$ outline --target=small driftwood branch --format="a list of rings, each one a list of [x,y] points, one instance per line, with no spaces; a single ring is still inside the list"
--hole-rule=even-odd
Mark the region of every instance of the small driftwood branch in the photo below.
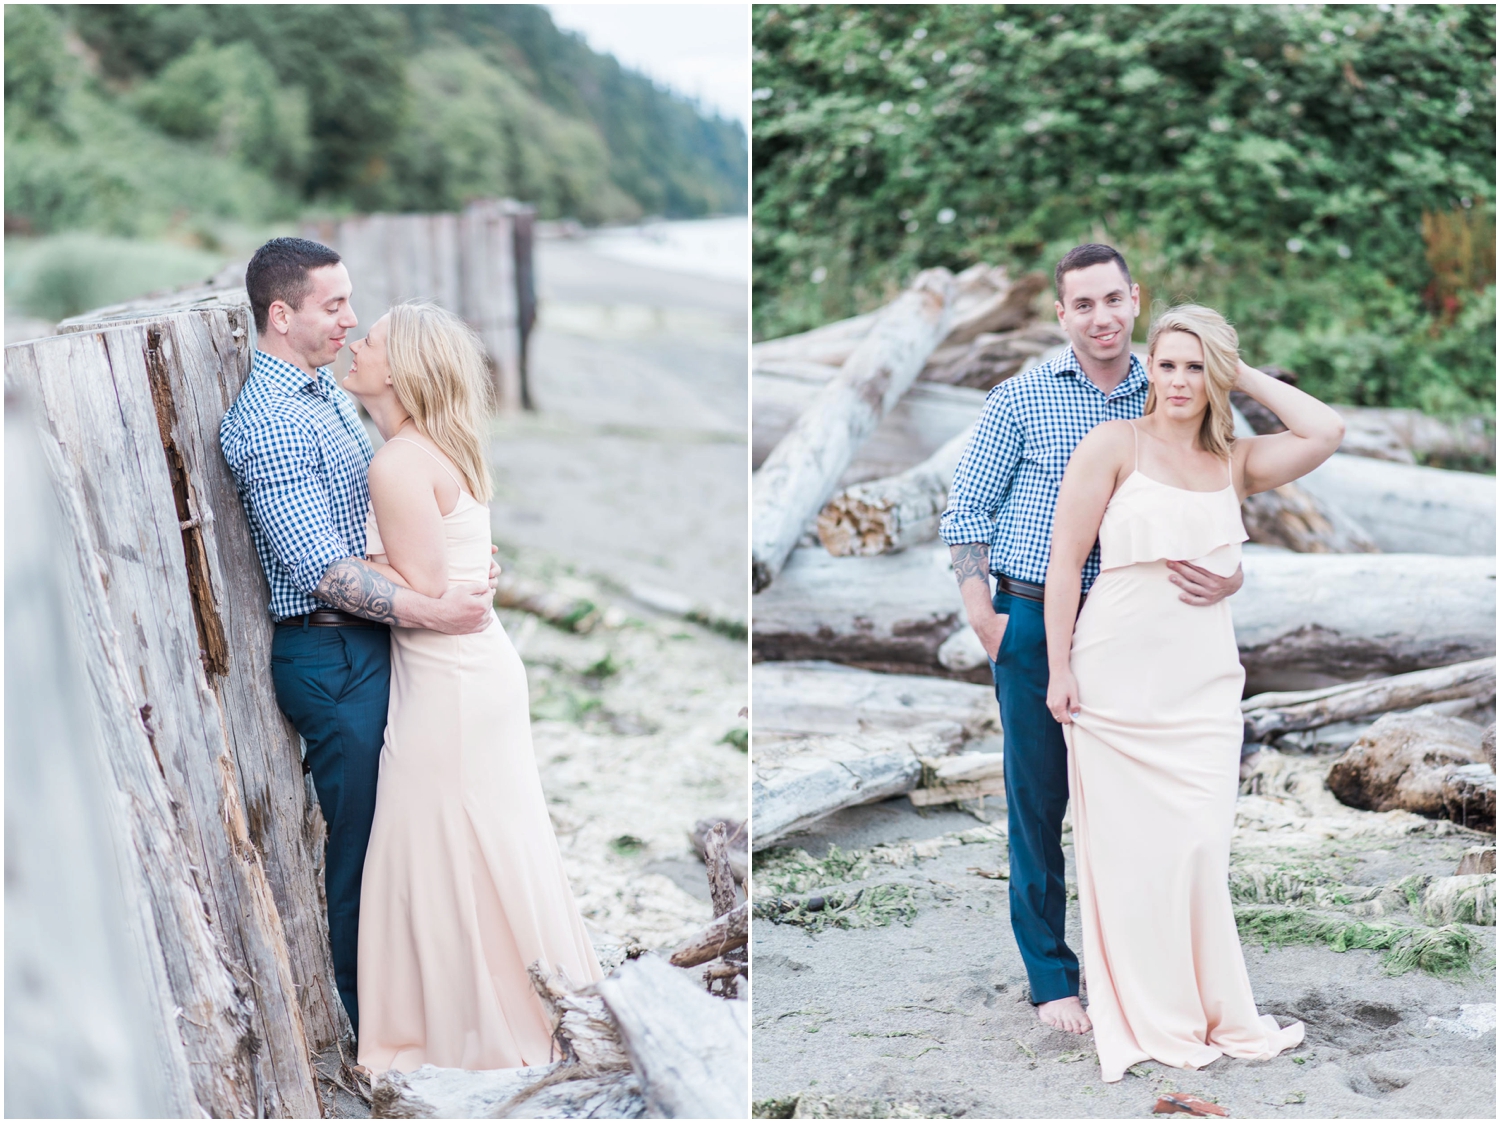
[[[717,917],[699,932],[682,943],[671,955],[670,962],[674,967],[691,967],[700,965],[722,956],[725,952],[746,945],[748,938],[748,903],[741,903],[730,911]]]
[[[500,607],[518,609],[535,615],[559,627],[578,633],[588,633],[601,619],[597,606],[587,599],[576,598],[551,590],[537,582],[503,571],[498,580],[494,603]]]
[[[1246,741],[1264,741],[1283,733],[1317,728],[1338,722],[1459,698],[1474,698],[1478,704],[1496,697],[1496,668],[1494,656],[1365,682],[1353,683],[1307,691],[1262,694],[1242,701]]]

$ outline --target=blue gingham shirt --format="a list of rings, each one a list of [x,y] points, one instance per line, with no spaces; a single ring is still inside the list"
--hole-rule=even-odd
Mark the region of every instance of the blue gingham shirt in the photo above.
[[[947,544],[988,543],[990,572],[1029,582],[1044,583],[1049,559],[1052,522],[1060,482],[1073,450],[1087,433],[1106,420],[1140,418],[1148,387],[1144,365],[1133,353],[1128,376],[1107,395],[1088,381],[1070,347],[1062,355],[1000,383],[990,391],[970,441],[958,464],[940,525],[940,535]],[[1096,542],[1082,571],[1082,589],[1086,592],[1099,572],[1099,549]]]
[[[277,620],[329,607],[311,596],[329,563],[345,557],[364,557],[368,500],[367,471],[374,451],[353,403],[324,367],[313,375],[257,349],[249,378],[220,425],[221,448],[235,479],[271,594],[269,611]]]

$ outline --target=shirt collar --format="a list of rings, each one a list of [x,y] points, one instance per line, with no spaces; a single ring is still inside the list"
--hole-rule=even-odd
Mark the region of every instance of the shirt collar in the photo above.
[[[1110,398],[1125,396],[1144,391],[1147,387],[1148,381],[1144,365],[1139,355],[1132,350],[1128,376],[1105,397]],[[1070,345],[1055,361],[1053,375],[1071,374],[1087,382],[1086,377]]]
[[[325,392],[332,384],[332,377],[328,367],[318,368],[312,376],[301,369],[257,348],[253,357],[253,371],[286,393],[296,393],[305,389],[321,389]]]

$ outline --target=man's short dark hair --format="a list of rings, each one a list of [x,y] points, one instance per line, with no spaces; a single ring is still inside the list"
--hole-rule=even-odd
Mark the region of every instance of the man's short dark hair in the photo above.
[[[246,285],[258,332],[267,332],[270,305],[278,299],[297,311],[311,288],[309,270],[340,263],[340,255],[328,246],[307,239],[292,237],[281,237],[270,240],[257,250],[246,269]]]
[[[1061,303],[1063,294],[1063,278],[1066,273],[1086,268],[1094,265],[1112,262],[1118,265],[1124,277],[1127,289],[1131,283],[1130,271],[1122,255],[1114,248],[1104,244],[1090,243],[1075,247],[1062,257],[1055,269],[1054,280],[1057,299]]]

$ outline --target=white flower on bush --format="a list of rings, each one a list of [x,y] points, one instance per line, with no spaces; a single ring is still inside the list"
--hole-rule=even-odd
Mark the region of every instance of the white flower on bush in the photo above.
[[[1294,237],[1287,240],[1286,245],[1287,250],[1293,253],[1299,253],[1304,249],[1305,245],[1303,241],[1299,238]]]
[[[810,278],[813,284],[821,284],[827,278],[827,268],[818,265],[811,273]]]
[[[954,209],[946,207],[939,210],[936,216],[936,220],[939,224],[944,225],[950,224],[956,219],[956,213]]]

